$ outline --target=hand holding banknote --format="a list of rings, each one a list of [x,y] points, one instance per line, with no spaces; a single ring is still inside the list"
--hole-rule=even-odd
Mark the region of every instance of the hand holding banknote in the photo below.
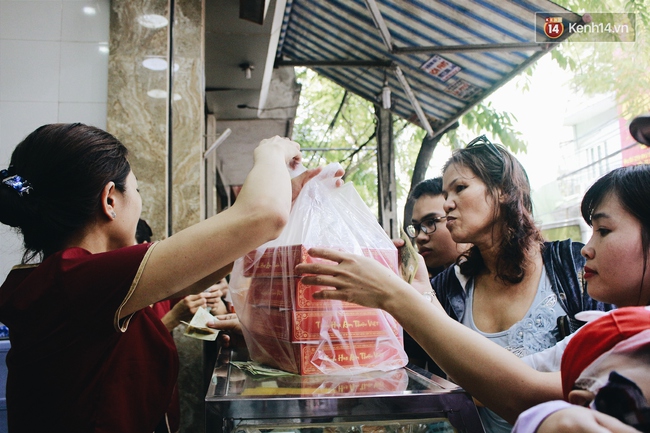
[[[210,341],[215,341],[219,334],[219,330],[213,329],[208,327],[206,323],[214,321],[214,317],[203,307],[199,307],[190,322],[181,322],[187,326],[183,335],[198,339]]]
[[[236,314],[227,314],[214,317],[212,321],[206,323],[206,326],[214,330],[222,331],[220,334],[220,341],[223,347],[227,348],[229,347],[240,346],[245,347],[241,325],[241,324]]]

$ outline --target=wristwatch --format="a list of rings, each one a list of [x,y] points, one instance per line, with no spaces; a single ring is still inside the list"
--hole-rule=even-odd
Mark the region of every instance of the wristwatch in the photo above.
[[[422,294],[426,301],[427,301],[430,303],[432,303],[437,297],[435,291],[431,290],[433,291],[429,291],[425,292]]]

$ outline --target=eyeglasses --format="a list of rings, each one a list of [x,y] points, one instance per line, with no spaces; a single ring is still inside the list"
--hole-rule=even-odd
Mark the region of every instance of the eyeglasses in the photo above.
[[[635,428],[643,432],[650,432],[650,407],[640,388],[635,383],[614,371],[609,374],[609,380],[604,386],[599,389],[590,405],[591,408],[616,418],[622,422]]]
[[[442,216],[440,217],[435,217],[427,218],[420,222],[420,223],[408,225],[406,228],[407,235],[411,238],[416,238],[420,231],[428,235],[429,235],[435,232],[437,228],[436,224],[441,222],[445,220],[447,216]]]
[[[465,149],[478,148],[484,146],[492,153],[503,163],[505,162],[502,154],[498,150],[496,145],[491,142],[484,134],[475,138],[468,143]]]

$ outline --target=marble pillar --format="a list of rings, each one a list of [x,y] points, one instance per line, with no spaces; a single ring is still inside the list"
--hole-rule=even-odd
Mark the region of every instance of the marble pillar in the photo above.
[[[200,221],[201,216],[203,163],[205,121],[204,108],[204,55],[203,51],[204,29],[204,17],[203,2],[198,0],[175,0],[175,23],[173,36],[174,67],[178,66],[173,75],[172,87],[174,96],[172,100],[172,159],[173,163],[172,180],[173,189],[172,200],[172,234]]]
[[[130,150],[130,160],[138,181],[143,200],[143,216],[153,228],[154,238],[161,239],[199,221],[201,217],[204,136],[204,6],[202,0],[112,0],[111,5],[107,130],[117,136]],[[173,64],[171,76],[167,67],[170,60]],[[169,20],[173,14],[174,21],[170,27]]]
[[[111,4],[108,87],[107,130],[123,142],[130,152],[130,161],[138,182],[143,201],[142,217],[151,225],[155,239],[161,239],[167,233],[168,185],[168,103],[166,92],[169,86],[167,69],[169,25],[162,21],[169,18],[169,0],[112,0]],[[159,17],[157,23],[153,17]],[[141,17],[149,17],[148,21]]]

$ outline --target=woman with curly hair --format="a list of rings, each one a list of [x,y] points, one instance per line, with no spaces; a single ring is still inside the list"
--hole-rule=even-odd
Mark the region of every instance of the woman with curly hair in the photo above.
[[[634,397],[620,399],[621,404],[589,411],[574,407],[543,418],[562,406],[547,406],[522,414],[534,405],[555,400],[572,401],[576,375],[570,372],[581,371],[584,364],[585,352],[614,341],[609,334],[598,341],[582,332],[589,332],[587,326],[568,336],[551,348],[520,358],[450,317],[435,297],[428,293],[430,286],[423,258],[419,257],[420,267],[411,285],[373,259],[323,248],[311,248],[308,252],[311,257],[329,260],[297,265],[296,272],[302,275],[302,284],[335,287],[313,294],[314,298],[351,302],[371,308],[380,308],[391,314],[445,372],[476,399],[510,422],[517,420],[529,426],[544,419],[545,431],[558,432],[561,426],[572,431],[606,431],[601,427],[621,423],[611,416],[623,415],[620,420],[628,424],[637,424],[636,414],[642,414],[648,402]],[[594,183],[585,194],[580,209],[584,220],[593,229],[591,238],[582,249],[586,287],[593,299],[623,307],[650,307],[650,203],[647,186],[650,182],[650,164],[616,168]],[[448,197],[449,216],[461,220],[458,229],[466,228],[469,218],[449,192]],[[547,251],[558,243],[539,246],[544,272],[551,275],[571,274],[557,267],[551,268]],[[588,377],[589,394],[581,397],[593,397],[603,384]],[[579,317],[587,320],[604,315],[597,312],[587,312]],[[502,306],[506,311],[516,299],[504,301]],[[422,302],[422,294],[428,295],[428,302]],[[532,327],[538,323],[536,318],[528,323]],[[549,276],[550,283],[555,284],[555,277]],[[503,290],[510,290],[510,286],[504,285]],[[481,309],[473,308],[474,315]],[[445,185],[451,184],[447,177]],[[632,431],[619,429],[611,431]]]
[[[577,329],[581,325],[573,316],[582,310],[607,309],[612,307],[591,299],[583,289],[582,272],[585,260],[580,253],[583,244],[569,240],[545,243],[534,221],[529,181],[526,172],[517,159],[502,146],[493,144],[484,136],[480,136],[464,148],[454,152],[443,168],[443,192],[448,231],[456,243],[469,243],[474,245],[457,260],[457,264],[436,277],[431,282],[437,296],[445,310],[451,317],[520,357],[539,352],[553,346],[565,336]],[[486,431],[508,431],[512,428],[503,420],[484,408],[479,408]]]

